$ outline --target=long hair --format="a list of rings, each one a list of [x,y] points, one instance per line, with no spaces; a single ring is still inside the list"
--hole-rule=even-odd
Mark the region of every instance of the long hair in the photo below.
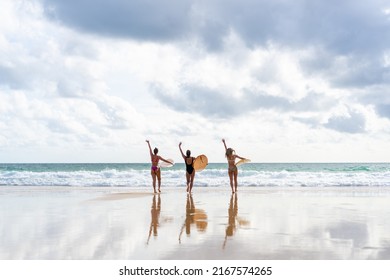
[[[232,148],[228,148],[227,150],[226,148],[226,152],[225,156],[228,157],[232,156],[235,152]]]

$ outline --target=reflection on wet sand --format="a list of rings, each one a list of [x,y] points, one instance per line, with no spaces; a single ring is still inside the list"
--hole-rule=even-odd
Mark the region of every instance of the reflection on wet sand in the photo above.
[[[182,233],[183,235],[184,229],[188,237],[191,233],[191,227],[194,223],[195,224],[198,231],[201,232],[205,232],[208,224],[206,212],[204,210],[196,208],[195,207],[192,195],[188,193],[187,197],[186,206],[186,216],[185,221],[181,229],[179,237],[179,243],[181,243]]]
[[[249,225],[249,221],[239,217],[237,217],[238,213],[238,200],[237,193],[235,193],[231,195],[228,211],[228,223],[225,232],[225,239],[223,245],[223,249],[225,248],[228,238],[233,236],[236,230],[236,221],[238,222],[239,226],[240,227]]]
[[[150,237],[151,237],[153,231],[153,236],[157,237],[158,233],[159,222],[161,207],[161,199],[160,194],[154,194],[152,202],[151,211],[151,221],[150,225],[148,238],[147,240],[147,244],[149,244]],[[156,199],[157,197],[157,201]]]
[[[71,189],[67,187],[52,189],[31,189],[12,187],[0,192],[0,260],[24,260],[31,259],[42,260],[93,259],[119,260],[123,259],[142,260],[178,260],[203,259],[207,260],[242,259],[263,260],[292,259],[296,260],[317,259],[325,260],[390,259],[390,188],[343,188],[333,188],[317,189],[307,188],[278,190],[263,188],[259,190],[252,188],[242,189],[236,194],[226,193],[226,189],[199,188],[192,197],[175,190],[169,190],[159,195],[147,194],[147,190],[136,191],[121,189],[115,195],[112,188]]]

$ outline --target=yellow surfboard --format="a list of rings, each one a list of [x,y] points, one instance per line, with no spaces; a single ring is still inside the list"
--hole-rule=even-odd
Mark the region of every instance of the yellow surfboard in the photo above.
[[[206,168],[206,167],[208,164],[208,160],[207,156],[203,155],[200,155],[194,160],[193,165],[194,169],[197,171],[201,171]]]
[[[251,160],[249,159],[242,159],[240,160],[234,165],[239,166],[243,164],[251,162]]]

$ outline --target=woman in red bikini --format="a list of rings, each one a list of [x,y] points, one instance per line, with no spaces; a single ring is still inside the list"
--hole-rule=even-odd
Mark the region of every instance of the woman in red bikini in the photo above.
[[[156,148],[154,148],[153,153],[150,145],[149,140],[145,140],[148,144],[149,149],[151,158],[152,165],[151,168],[151,173],[153,181],[153,185],[154,193],[156,193],[156,178],[158,181],[158,192],[161,192],[160,188],[161,186],[161,173],[159,165],[158,167],[159,160],[161,160],[168,163],[172,163],[170,162],[158,155],[158,149]]]
[[[237,182],[238,170],[236,165],[235,164],[235,160],[236,158],[243,159],[245,159],[235,154],[235,152],[232,148],[228,148],[224,139],[222,139],[225,149],[225,153],[228,163],[228,173],[230,181],[230,185],[233,193],[237,192],[237,187],[238,183]]]

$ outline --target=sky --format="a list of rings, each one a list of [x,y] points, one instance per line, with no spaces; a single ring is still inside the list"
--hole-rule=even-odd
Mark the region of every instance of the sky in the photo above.
[[[178,145],[182,141],[184,150],[190,149],[193,155],[206,154],[211,162],[225,162],[222,138],[241,156],[256,162],[390,162],[390,3],[386,0],[267,0],[169,0],[0,0],[0,162],[150,162],[146,139],[150,140],[152,148],[158,147],[161,157],[181,161]]]

